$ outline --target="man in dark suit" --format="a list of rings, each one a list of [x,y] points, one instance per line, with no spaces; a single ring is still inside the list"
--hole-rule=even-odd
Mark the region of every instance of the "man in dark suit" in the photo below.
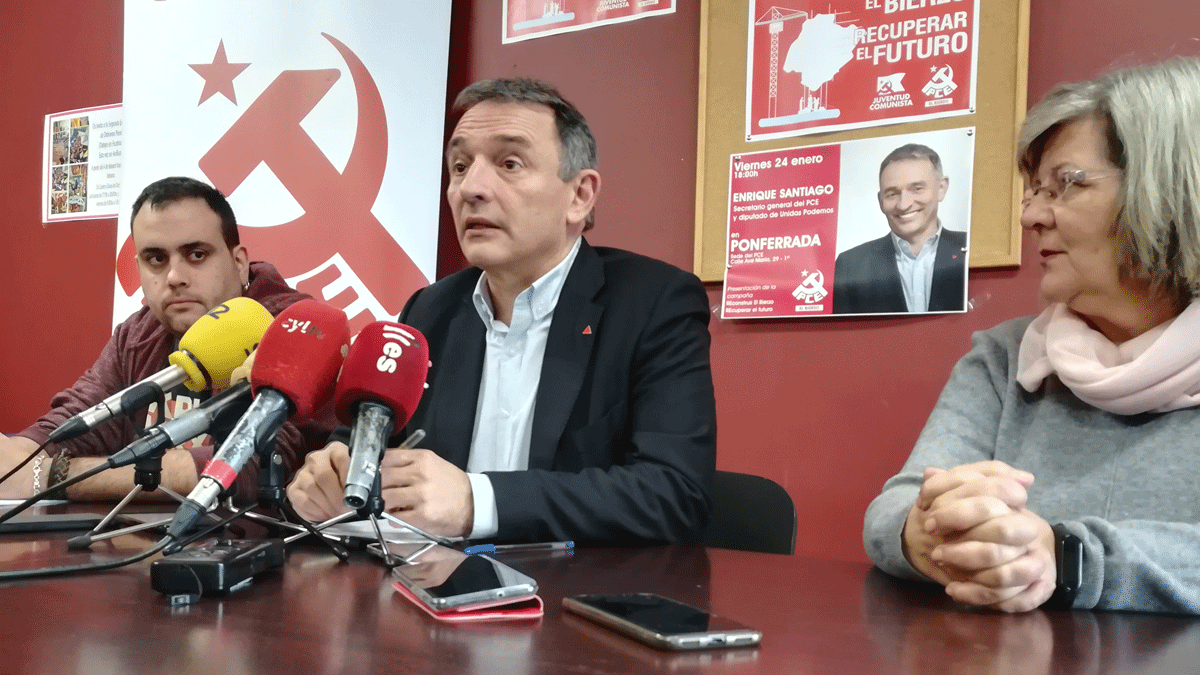
[[[387,451],[380,467],[386,509],[435,534],[516,541],[568,539],[584,542],[693,541],[706,522],[715,463],[715,403],[710,369],[707,294],[696,277],[664,263],[617,249],[593,248],[584,239],[600,187],[594,139],[582,115],[549,85],[527,80],[492,80],[473,84],[460,94],[452,112],[461,115],[447,147],[448,198],[461,248],[472,266],[413,294],[398,319],[425,334],[432,355],[428,389],[407,427],[428,432],[424,449]],[[309,457],[287,492],[298,512],[313,521],[345,512],[341,496],[349,457],[344,444],[335,443]]]
[[[833,313],[884,313],[964,311],[967,233],[944,228],[938,216],[938,208],[948,189],[949,180],[943,174],[940,158],[932,148],[918,144],[907,144],[892,151],[881,163],[878,202],[891,230],[889,234],[845,251],[837,257],[834,279]]]

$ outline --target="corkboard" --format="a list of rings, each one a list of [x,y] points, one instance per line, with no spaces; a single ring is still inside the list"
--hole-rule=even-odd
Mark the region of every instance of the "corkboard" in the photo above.
[[[1014,162],[1016,133],[1025,112],[1028,63],[1029,0],[985,0],[980,3],[976,110],[973,114],[926,121],[748,143],[745,139],[745,81],[747,65],[747,19],[750,0],[702,0],[700,48],[696,199],[695,273],[705,282],[724,280],[730,154],[800,146],[828,144],[871,137],[968,126],[976,127],[970,259],[972,267],[1018,266],[1021,236],[1018,222],[1021,181]]]

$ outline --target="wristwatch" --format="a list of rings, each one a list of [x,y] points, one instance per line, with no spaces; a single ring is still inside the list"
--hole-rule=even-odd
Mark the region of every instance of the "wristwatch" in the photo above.
[[[1042,607],[1049,609],[1070,609],[1073,605],[1079,590],[1083,573],[1083,547],[1082,540],[1067,529],[1065,525],[1061,523],[1052,526],[1055,538],[1056,586],[1053,594]]]

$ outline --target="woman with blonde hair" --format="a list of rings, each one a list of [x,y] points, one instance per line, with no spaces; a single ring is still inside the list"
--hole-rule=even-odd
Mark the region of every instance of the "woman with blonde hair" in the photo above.
[[[904,469],[886,482],[865,516],[864,544],[875,565],[892,575],[937,582],[958,602],[1021,612],[1042,606],[1200,614],[1200,304],[1194,301],[1200,289],[1200,58],[1177,58],[1163,63],[1120,70],[1091,81],[1058,86],[1030,111],[1019,134],[1018,163],[1026,184],[1021,219],[1041,258],[1043,311],[1039,316],[1012,320],[973,336],[973,349],[957,364]]]

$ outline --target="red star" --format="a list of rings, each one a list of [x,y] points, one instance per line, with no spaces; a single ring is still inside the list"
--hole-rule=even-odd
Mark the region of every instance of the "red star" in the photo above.
[[[197,106],[203,103],[210,97],[218,93],[224,95],[228,100],[236,105],[236,97],[234,92],[233,79],[249,66],[249,63],[228,63],[222,40],[220,41],[213,60],[211,64],[188,64],[192,69],[205,79],[205,85]]]

